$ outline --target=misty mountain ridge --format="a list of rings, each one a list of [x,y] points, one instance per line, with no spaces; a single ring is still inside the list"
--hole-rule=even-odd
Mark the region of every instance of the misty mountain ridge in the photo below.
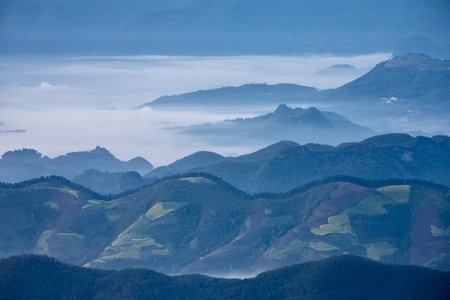
[[[182,127],[169,128],[170,130],[204,139],[213,140],[215,144],[226,144],[232,142],[233,144],[250,143],[254,140],[258,140],[273,143],[282,140],[290,140],[301,143],[317,143],[335,145],[345,142],[358,141],[373,135],[373,131],[353,123],[344,117],[333,112],[321,111],[314,107],[305,109],[301,108],[291,108],[284,104],[280,104],[274,112],[252,118],[227,120],[220,122],[186,126]]]
[[[165,179],[131,193],[105,201],[88,190],[57,177],[39,179],[14,185],[2,185],[0,196],[0,256],[5,257],[20,253],[47,255],[69,263],[104,269],[147,268],[168,274],[200,274],[256,273],[284,266],[345,254],[357,255],[381,262],[421,265],[443,270],[450,270],[449,253],[450,233],[448,187],[415,180],[387,180],[378,182],[346,177],[335,177],[303,187],[285,194],[251,197],[218,178],[211,175],[197,173]]]
[[[5,152],[0,162],[4,182],[16,182],[43,176],[66,174],[68,178],[101,194],[117,194],[134,189],[158,179],[177,174],[196,172],[207,172],[220,177],[242,190],[251,193],[274,192],[284,192],[314,180],[320,180],[328,176],[343,175],[354,176],[370,179],[403,178],[416,178],[449,185],[448,170],[450,153],[447,136],[435,136],[431,138],[420,136],[415,138],[406,134],[389,134],[377,136],[358,142],[341,144],[337,146],[309,143],[304,144],[286,140],[274,143],[255,152],[234,157],[226,157],[210,151],[199,151],[177,160],[170,164],[153,169],[149,168],[149,163],[138,158],[125,162],[121,162],[113,157],[106,149],[97,149],[95,156],[98,160],[85,158],[90,155],[88,150],[80,155],[83,159],[75,159],[77,152],[62,156],[56,161],[42,155],[35,150],[25,149]],[[296,114],[296,110],[281,105],[278,112],[283,111],[288,114]],[[114,162],[108,166],[108,160],[101,159],[102,152]],[[138,170],[146,170],[151,170],[140,174]]]
[[[333,98],[343,98],[349,100],[358,100],[370,98],[377,99],[394,96],[405,100],[426,101],[424,104],[448,104],[450,92],[450,61],[444,61],[431,58],[425,55],[413,54],[406,54],[394,58],[390,60],[376,65],[371,71],[357,79],[331,91],[329,96]]]
[[[163,96],[141,106],[156,109],[176,109],[180,107],[213,111],[219,109],[239,109],[243,107],[254,107],[264,105],[278,105],[282,103],[295,107],[302,106],[314,106],[327,109],[345,116],[358,124],[379,132],[410,132],[421,131],[431,135],[442,134],[448,134],[449,121],[447,117],[450,113],[450,62],[431,58],[427,56],[418,54],[407,54],[399,56],[378,64],[364,75],[338,88],[323,90],[319,91],[315,89],[293,84],[279,84],[275,85],[259,84],[249,84],[236,87],[229,87],[170,96]]]
[[[17,182],[41,176],[59,175],[67,178],[71,178],[89,169],[96,169],[101,171],[118,172],[136,171],[143,174],[153,169],[153,165],[143,158],[139,156],[128,161],[121,161],[114,157],[107,149],[97,146],[94,150],[88,151],[73,152],[58,156],[52,159],[46,156],[42,156],[42,154],[33,149],[25,149],[10,151],[3,154],[0,160],[0,180],[4,182]]]
[[[205,90],[170,96],[163,96],[143,105],[142,107],[160,108],[176,106],[189,106],[193,107],[231,105],[245,105],[278,104],[282,101],[287,104],[296,104],[316,102],[336,102],[337,100],[358,101],[365,99],[375,99],[379,100],[384,97],[389,97],[393,96],[406,99],[425,100],[429,103],[439,104],[443,101],[447,104],[450,93],[450,62],[432,58],[421,54],[405,54],[393,58],[387,61],[378,64],[364,75],[338,88],[319,91],[314,88],[291,84],[278,84],[274,85],[260,84],[248,84],[237,87],[227,87],[209,90]]]
[[[138,188],[149,183],[151,180],[144,179],[141,174],[135,171],[110,172],[106,171],[100,171],[96,169],[88,169],[81,173],[74,176],[72,180],[73,182],[86,187],[98,193],[105,195],[114,194],[118,194]]]
[[[151,107],[153,109],[180,107],[188,107],[193,108],[200,107],[215,106],[227,108],[232,107],[239,107],[245,105],[256,105],[279,104],[280,99],[289,103],[296,102],[300,100],[306,101],[310,101],[317,98],[319,93],[316,88],[303,86],[295,84],[282,83],[280,84],[270,85],[263,83],[256,83],[252,84],[246,84],[236,87],[225,87],[209,90],[200,90],[195,92],[191,92],[178,95],[166,95],[154,100],[137,108]]]
[[[348,64],[336,64],[329,67],[322,69],[318,70],[314,75],[329,76],[337,76],[348,75],[352,76],[356,75],[361,76],[365,73],[369,71],[371,69],[361,68],[356,68],[355,66]]]
[[[150,178],[160,178],[176,174],[195,172],[204,172],[212,174],[221,178],[240,189],[249,193],[274,192],[284,192],[315,180],[320,180],[328,176],[343,175],[354,176],[372,180],[377,180],[390,178],[421,179],[449,185],[450,181],[448,171],[450,164],[450,144],[448,136],[435,136],[431,138],[420,136],[415,138],[406,134],[387,134],[369,138],[359,142],[341,144],[335,147],[330,145],[310,144],[301,145],[290,141],[279,142],[253,153],[236,157],[218,157],[213,160],[205,159],[203,166],[199,160],[193,168],[182,168],[184,159],[189,160],[191,156],[178,160],[176,164],[157,168],[144,176]]]

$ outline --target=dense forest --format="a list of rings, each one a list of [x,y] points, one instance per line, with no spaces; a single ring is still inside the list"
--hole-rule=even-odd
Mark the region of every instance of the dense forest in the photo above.
[[[358,257],[346,255],[313,262],[295,265],[263,273],[253,278],[241,279],[222,279],[196,275],[168,276],[153,271],[141,269],[129,269],[118,271],[89,269],[62,263],[52,258],[30,255],[22,255],[0,260],[0,292],[2,299],[171,299],[363,299],[449,299],[450,273],[432,270],[421,267],[382,264]]]

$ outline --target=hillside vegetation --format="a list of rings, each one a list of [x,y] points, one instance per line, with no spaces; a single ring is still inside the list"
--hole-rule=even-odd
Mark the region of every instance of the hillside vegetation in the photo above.
[[[169,277],[149,270],[133,269],[118,271],[103,271],[72,266],[47,257],[22,255],[0,260],[0,292],[3,299],[168,299],[311,299],[445,299],[449,298],[450,273],[431,270],[425,268],[408,266],[397,266],[377,263],[353,256],[341,256],[310,263],[295,265],[264,273],[254,278],[241,280],[237,279],[220,279],[195,275]]]
[[[206,174],[189,174],[165,179],[141,189],[114,199],[103,198],[67,181],[55,177],[14,185],[4,185],[0,190],[0,253],[2,257],[23,253],[48,255],[69,263],[104,269],[142,267],[170,274],[200,273],[204,274],[255,273],[284,266],[349,253],[382,262],[422,265],[449,271],[450,212],[449,191],[447,187],[416,180],[388,180],[380,182],[367,181],[346,177],[336,177],[296,189],[286,194],[250,196],[216,177]]]
[[[194,172],[204,172],[214,174],[240,189],[250,193],[273,192],[271,193],[284,192],[315,180],[320,180],[329,176],[344,175],[358,177],[370,180],[378,180],[394,178],[415,179],[425,180],[447,185],[450,184],[449,170],[450,166],[450,140],[448,136],[435,136],[431,138],[419,136],[415,138],[406,134],[387,134],[377,136],[355,143],[345,143],[335,147],[326,145],[308,144],[301,145],[292,142],[284,141],[272,145],[247,155],[212,160],[207,157],[203,156],[203,165],[201,164],[200,155],[196,155],[196,165],[187,164],[193,157],[189,156],[165,167],[159,167],[144,176],[158,178],[175,174]]]

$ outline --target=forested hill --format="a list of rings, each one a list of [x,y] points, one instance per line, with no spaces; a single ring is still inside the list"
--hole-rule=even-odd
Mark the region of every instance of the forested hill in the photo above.
[[[450,162],[450,140],[448,136],[435,136],[431,138],[423,137],[413,137],[406,134],[385,134],[354,143],[345,143],[335,147],[325,145],[311,144],[300,145],[292,142],[283,141],[269,146],[253,153],[233,158],[233,157],[212,160],[204,156],[203,161],[197,157],[195,165],[184,163],[189,161],[193,158],[189,156],[165,167],[159,167],[144,176],[148,177],[161,178],[165,176],[182,173],[197,172],[212,173],[240,189],[250,193],[273,192],[273,193],[284,192],[315,180],[321,180],[327,177],[339,175],[344,175],[373,180],[396,178],[413,179],[413,178],[430,181],[446,185],[450,184],[449,170]]]
[[[351,254],[369,258],[375,261],[402,264],[416,264],[443,270],[450,270],[449,256],[450,224],[447,217],[450,213],[448,187],[418,180],[389,180],[377,182],[345,177],[335,177],[282,194],[249,196],[215,176],[197,173],[166,178],[137,190],[114,198],[101,198],[88,190],[56,177],[41,179],[22,184],[0,186],[0,258],[22,253],[48,255],[67,263],[104,269],[147,268],[168,274],[187,274],[226,275],[231,271],[243,274],[258,273],[280,267],[343,254]]]
[[[131,269],[119,271],[103,271],[67,265],[48,257],[22,255],[0,260],[0,292],[2,299],[239,299],[411,299],[449,299],[450,273],[431,270],[422,267],[387,265],[349,255],[326,259],[321,261],[295,265],[264,273],[254,278],[244,279],[221,279],[195,275],[188,275],[172,277],[148,270],[138,269]]]

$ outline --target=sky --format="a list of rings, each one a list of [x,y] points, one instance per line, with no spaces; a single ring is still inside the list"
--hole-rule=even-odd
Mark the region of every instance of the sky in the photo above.
[[[362,75],[378,63],[390,59],[390,53],[377,53],[368,55],[341,57],[328,55],[292,56],[255,56],[199,57],[149,56],[113,57],[0,57],[0,155],[10,150],[26,148],[35,149],[44,155],[54,157],[70,152],[91,150],[98,146],[105,147],[120,160],[128,160],[137,156],[143,157],[156,166],[165,165],[194,152],[202,150],[214,151],[226,156],[236,156],[254,151],[269,145],[240,145],[216,146],[207,141],[193,141],[189,137],[164,130],[166,127],[214,122],[241,117],[252,117],[273,111],[277,107],[261,107],[256,110],[243,110],[211,113],[202,111],[154,111],[149,108],[141,110],[132,109],[161,96],[229,86],[237,86],[248,83],[292,83],[324,89],[338,87]],[[356,72],[334,76],[317,75],[316,72],[336,64],[350,64],[357,68]]]

